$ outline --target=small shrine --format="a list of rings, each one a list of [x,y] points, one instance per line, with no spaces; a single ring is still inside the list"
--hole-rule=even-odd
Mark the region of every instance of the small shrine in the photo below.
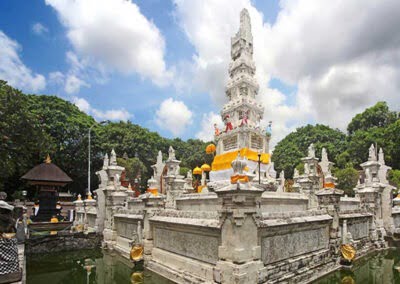
[[[51,160],[49,154],[44,162],[34,167],[21,177],[21,179],[26,180],[30,185],[35,186],[39,197],[39,206],[38,210],[35,210],[35,215],[31,219],[35,222],[50,222],[51,219],[58,214],[57,203],[60,189],[72,181],[70,177],[56,165]]]

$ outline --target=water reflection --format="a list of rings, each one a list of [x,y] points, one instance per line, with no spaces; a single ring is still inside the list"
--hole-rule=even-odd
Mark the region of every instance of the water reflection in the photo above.
[[[347,284],[376,284],[381,283],[388,284],[393,283],[400,284],[400,250],[388,250],[357,261],[350,270],[342,270],[334,272],[313,283],[318,284],[334,284],[338,283]]]
[[[83,250],[85,251],[56,253],[29,256],[27,259],[27,284],[83,284],[125,284],[129,283],[136,284],[171,284],[172,282],[165,279],[148,271],[144,271],[142,264],[135,265],[131,262],[123,258],[116,254],[105,253],[100,250]]]

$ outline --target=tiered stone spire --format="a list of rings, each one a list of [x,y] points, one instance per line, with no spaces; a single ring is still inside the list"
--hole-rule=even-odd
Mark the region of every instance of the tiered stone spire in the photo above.
[[[229,66],[229,78],[225,91],[229,101],[224,106],[221,112],[222,119],[225,124],[225,129],[220,135],[216,136],[217,146],[217,154],[221,154],[227,152],[244,148],[248,148],[257,151],[268,153],[268,139],[259,126],[264,113],[264,109],[261,104],[256,101],[256,96],[259,90],[259,86],[255,77],[256,68],[253,59],[253,39],[251,31],[251,23],[249,14],[247,10],[243,9],[240,15],[240,25],[239,30],[231,40],[231,62]]]

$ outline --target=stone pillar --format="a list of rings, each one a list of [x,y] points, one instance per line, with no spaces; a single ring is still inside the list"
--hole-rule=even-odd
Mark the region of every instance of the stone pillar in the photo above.
[[[115,230],[114,219],[114,215],[120,208],[124,207],[126,202],[127,198],[126,188],[122,187],[120,183],[120,178],[121,174],[125,169],[117,165],[115,151],[113,150],[110,157],[110,164],[107,168],[108,183],[105,189],[103,189],[104,196],[105,202],[105,217],[103,235],[103,245],[111,249],[114,247],[117,235]]]
[[[145,267],[151,258],[153,246],[153,230],[150,223],[149,219],[159,212],[160,210],[164,208],[165,204],[165,196],[161,195],[155,196],[151,194],[145,194],[140,197],[143,201],[145,205],[143,224],[143,240],[144,252],[143,256]]]
[[[184,186],[185,182],[179,174],[179,167],[180,161],[176,160],[174,148],[170,147],[169,150],[169,156],[166,162],[166,166],[168,170],[167,174],[164,178],[167,186],[166,191],[166,207],[172,209],[176,208],[176,201],[175,203],[176,198],[182,194],[184,190]]]
[[[258,242],[258,229],[256,221],[260,215],[261,196],[264,190],[251,186],[243,173],[246,163],[239,157],[231,163],[234,173],[231,179],[231,185],[216,191],[218,198],[222,199],[222,208],[219,212],[221,227],[221,245],[218,249],[218,253],[219,259],[216,266],[215,281],[219,283],[239,284],[258,283],[258,272],[263,266],[261,259],[261,248]]]
[[[326,188],[317,192],[316,195],[318,199],[319,209],[325,209],[329,215],[333,217],[331,226],[330,227],[330,244],[331,252],[334,252],[335,257],[337,257],[337,261],[341,260],[340,259],[340,252],[339,250],[341,242],[341,237],[339,234],[339,214],[340,206],[339,206],[341,195],[343,197],[344,191],[339,189],[333,188]]]
[[[80,193],[77,200],[73,202],[75,206],[75,217],[74,224],[75,226],[80,225],[84,225],[84,216],[85,214],[84,203],[81,198],[81,197]]]
[[[315,156],[315,149],[313,144],[311,144],[308,149],[308,156],[301,159],[304,164],[304,173],[297,181],[300,185],[301,191],[307,195],[309,199],[309,204],[308,209],[316,209],[318,206],[318,199],[315,194],[316,192],[320,190],[320,178],[317,171],[318,165],[318,160]]]
[[[85,223],[84,228],[86,231],[89,227],[88,213],[89,214],[91,214],[95,216],[97,215],[96,204],[96,200],[93,199],[90,192],[89,193],[88,197],[85,201],[84,199],[85,209]],[[96,231],[97,230],[96,225],[96,221],[94,225],[92,228],[93,229]]]

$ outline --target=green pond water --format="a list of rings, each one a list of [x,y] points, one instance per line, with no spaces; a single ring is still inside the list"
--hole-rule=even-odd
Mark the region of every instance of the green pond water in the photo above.
[[[104,253],[102,250],[84,250],[77,252],[68,252],[30,256],[27,259],[27,284],[78,284],[82,283],[119,284],[139,283],[152,284],[169,284],[174,283],[148,271],[143,271],[142,265],[135,266],[127,260],[115,254]],[[388,250],[362,259],[356,262],[351,269],[336,271],[314,282],[314,284],[332,284],[336,283],[347,284],[381,284],[400,283],[400,250]]]
[[[137,284],[141,283],[152,284],[172,284],[173,282],[167,280],[156,274],[144,270],[141,264],[135,266],[130,261],[123,258],[116,254],[106,253],[99,249],[97,250],[86,250],[71,252],[56,253],[28,256],[27,259],[27,284],[84,284],[88,283],[95,284],[128,284],[133,283]]]
[[[333,272],[313,283],[314,284],[332,284],[336,283],[347,284],[387,284],[396,283],[400,284],[400,250],[387,250],[382,252],[367,256],[355,262],[351,268],[347,269],[343,269]]]

